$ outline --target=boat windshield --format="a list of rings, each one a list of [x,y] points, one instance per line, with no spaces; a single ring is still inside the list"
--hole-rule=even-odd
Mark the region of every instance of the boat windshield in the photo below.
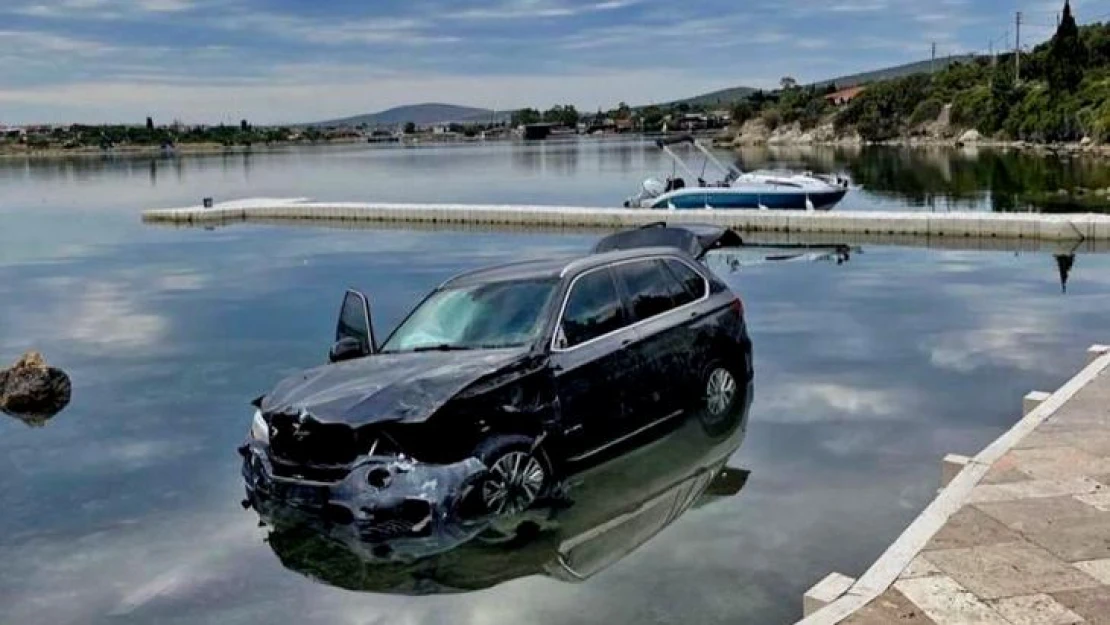
[[[558,280],[552,278],[494,282],[440,290],[428,297],[394,332],[382,347],[382,352],[441,351],[502,348],[524,345],[536,339],[542,330],[543,313],[557,286]]]

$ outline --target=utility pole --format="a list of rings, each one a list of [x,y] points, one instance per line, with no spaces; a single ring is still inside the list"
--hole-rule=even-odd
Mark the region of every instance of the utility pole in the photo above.
[[[930,74],[935,74],[936,47],[936,43],[934,40],[931,47],[931,57]]]
[[[991,61],[991,70],[989,74],[989,85],[993,90],[993,81],[995,73],[995,69],[997,64],[997,58],[994,51],[994,40],[992,39],[989,43],[989,53]]]
[[[1020,56],[1021,48],[1020,39],[1022,19],[1022,12],[1018,11],[1016,14],[1016,26],[1015,49],[1015,83],[1020,82]]]

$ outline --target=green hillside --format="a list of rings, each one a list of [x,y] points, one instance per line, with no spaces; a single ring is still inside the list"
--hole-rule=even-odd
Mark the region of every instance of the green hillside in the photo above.
[[[685,104],[692,107],[701,107],[728,106],[738,101],[746,98],[757,91],[757,89],[749,87],[740,86],[721,90],[667,103],[659,106],[676,106],[681,104]]]
[[[976,129],[985,136],[1036,142],[1076,141],[1085,137],[1098,141],[1110,140],[1110,25],[1099,23],[1078,27],[1066,3],[1060,25],[1053,38],[1022,57],[1020,77],[1015,76],[1015,66],[1012,56],[1000,58],[996,66],[986,59],[956,64],[933,76],[917,75],[873,84],[836,117],[838,130],[857,130],[865,140],[883,140],[904,136],[923,122],[934,120],[946,104],[951,104],[951,123],[957,127]]]
[[[883,69],[854,74],[814,83],[815,88],[822,89],[830,85],[835,85],[837,89],[841,89],[918,74],[943,71],[954,64],[972,62],[976,58],[972,55],[955,55],[939,58],[934,61],[930,60],[916,62]]]

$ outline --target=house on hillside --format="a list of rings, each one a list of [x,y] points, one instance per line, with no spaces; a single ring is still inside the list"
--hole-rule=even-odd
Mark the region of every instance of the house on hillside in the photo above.
[[[678,128],[685,131],[695,131],[707,129],[709,125],[709,116],[699,113],[686,113],[679,118],[678,123]]]
[[[25,128],[14,126],[7,126],[3,124],[0,124],[0,137],[15,139],[26,136],[27,132]]]
[[[826,100],[835,106],[844,106],[848,104],[862,93],[866,89],[862,86],[856,86],[839,90],[833,93],[824,96]]]

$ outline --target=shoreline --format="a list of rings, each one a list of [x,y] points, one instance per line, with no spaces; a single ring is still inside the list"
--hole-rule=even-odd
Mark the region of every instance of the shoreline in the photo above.
[[[1102,158],[1110,158],[1110,144],[1052,143],[982,139],[971,141],[961,141],[955,138],[937,138],[909,137],[874,142],[862,141],[857,137],[815,138],[809,133],[787,133],[768,136],[746,136],[742,133],[714,136],[700,135],[717,149],[738,151],[747,148],[861,148],[874,146],[907,149],[991,150],[1004,152],[1013,151],[1043,155],[1088,156]],[[297,141],[263,144],[226,146],[213,143],[184,144],[167,151],[160,146],[124,146],[105,150],[94,147],[68,149],[57,147],[42,149],[14,149],[0,147],[0,161],[21,159],[36,160],[85,159],[101,157],[150,158],[189,156],[235,155],[258,153],[279,153],[290,149],[366,145],[371,146],[380,145],[361,139],[334,139],[314,142]],[[427,146],[481,143],[479,141],[419,141],[410,145]],[[612,136],[648,140],[658,136],[652,134],[626,134]],[[487,140],[492,143],[505,143],[507,139]],[[409,145],[405,141],[388,145]]]
[[[1100,144],[1083,144],[1078,142],[1064,143],[1036,143],[1021,141],[983,140],[964,142],[954,139],[907,138],[873,142],[863,141],[852,138],[843,138],[831,140],[815,140],[791,138],[782,138],[739,140],[729,137],[714,138],[714,147],[720,149],[741,150],[745,148],[761,147],[772,148],[780,147],[793,148],[813,147],[826,148],[844,148],[885,147],[909,149],[930,149],[941,148],[953,150],[985,149],[999,151],[1013,151],[1034,153],[1044,155],[1061,155],[1110,157],[1110,145]]]
[[[792,147],[811,146],[849,148],[876,146],[903,148],[985,149],[1003,151],[1018,151],[1046,155],[1089,155],[1097,157],[1110,157],[1110,144],[1096,143],[1088,138],[1080,141],[1044,143],[1015,140],[1001,140],[982,136],[976,129],[960,129],[947,124],[927,129],[918,129],[915,133],[880,141],[866,141],[856,132],[848,133],[838,132],[830,120],[804,130],[798,122],[769,128],[762,120],[750,120],[742,125],[717,134],[712,140],[716,148],[737,150],[748,147]]]
[[[58,147],[42,149],[19,149],[15,150],[0,148],[0,159],[17,159],[40,160],[76,158],[111,157],[164,157],[229,154],[247,154],[257,152],[279,152],[290,148],[307,147],[325,147],[335,145],[352,145],[367,143],[363,140],[335,139],[330,141],[310,142],[302,142],[296,141],[261,144],[225,146],[217,143],[200,143],[182,144],[168,150],[159,146],[149,145],[123,146],[105,150],[97,147],[86,147],[69,149]]]

